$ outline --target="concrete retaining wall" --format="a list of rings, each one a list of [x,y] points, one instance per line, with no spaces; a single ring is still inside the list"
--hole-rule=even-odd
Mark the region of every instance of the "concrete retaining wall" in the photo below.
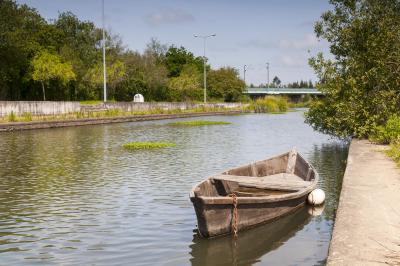
[[[183,110],[199,108],[204,106],[210,108],[241,108],[243,104],[239,103],[213,103],[201,104],[197,103],[175,102],[146,102],[142,103],[126,102],[119,102],[115,103],[107,103],[103,105],[107,109],[119,109],[123,111],[141,111],[158,109],[169,110],[174,110],[179,109]]]
[[[143,115],[138,115],[122,117],[101,118],[83,119],[74,120],[56,121],[29,122],[22,122],[0,123],[0,132],[12,131],[21,130],[42,129],[53,128],[65,127],[78,126],[93,125],[114,123],[146,121],[168,119],[182,118],[195,117],[207,116],[220,115],[230,115],[239,114],[241,111],[230,110],[232,111],[207,112],[201,113],[192,113],[170,114]]]
[[[133,111],[142,111],[158,109],[168,110],[177,109],[185,110],[197,108],[204,106],[208,107],[225,108],[240,108],[244,105],[240,103],[209,103],[205,104],[178,102],[146,102],[142,103],[126,102],[107,103],[95,105],[82,105],[78,102],[68,102],[64,101],[60,102],[50,101],[0,101],[0,117],[6,116],[12,112],[18,116],[22,115],[25,113],[30,113],[33,115],[50,115],[70,113],[84,111],[85,112],[93,111],[91,112],[101,111],[109,109],[117,109],[128,112]]]
[[[22,115],[25,113],[30,113],[33,115],[49,115],[69,113],[78,112],[80,111],[81,106],[79,102],[70,102],[62,101],[58,102],[52,101],[0,101],[0,117],[6,116],[12,112],[17,115]]]

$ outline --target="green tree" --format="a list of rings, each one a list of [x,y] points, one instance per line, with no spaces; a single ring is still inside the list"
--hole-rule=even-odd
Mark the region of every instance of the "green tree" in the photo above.
[[[312,105],[306,116],[306,121],[316,129],[323,132],[343,137],[349,136],[364,137],[368,136],[377,125],[383,125],[390,116],[400,112],[400,2],[389,0],[330,0],[333,9],[324,13],[315,27],[317,37],[326,39],[330,44],[330,49],[335,58],[331,60],[325,58],[320,54],[310,60],[310,64],[314,69],[319,79],[318,88],[325,93],[326,97]]]
[[[273,79],[273,82],[274,86],[279,87],[281,83],[281,81],[276,75]]]
[[[165,64],[169,72],[169,77],[178,77],[183,69],[185,65],[195,65],[198,71],[202,71],[203,67],[203,61],[202,57],[194,57],[194,55],[183,47],[178,48],[174,46],[170,46],[166,54],[165,59]]]
[[[146,45],[145,56],[150,57],[152,57],[155,61],[156,64],[161,64],[165,63],[165,59],[168,48],[169,47],[165,44],[162,44],[160,41],[155,38],[151,38],[150,42]]]
[[[126,68],[125,64],[121,61],[118,60],[110,64],[106,64],[107,84],[110,89],[107,94],[108,94],[109,98],[114,99],[115,97],[115,92],[118,85],[123,82],[126,77]],[[104,83],[103,70],[103,64],[98,64],[92,68],[87,72],[86,79],[88,81],[97,87],[102,87]]]
[[[236,69],[228,67],[224,67],[217,70],[211,70],[207,77],[207,83],[208,95],[213,98],[222,99],[228,102],[236,101],[242,96],[245,85],[244,81],[239,78],[239,73]]]
[[[61,84],[65,84],[70,81],[75,79],[75,74],[73,71],[72,66],[69,62],[63,63],[60,57],[54,54],[48,53],[47,51],[43,51],[35,56],[32,61],[32,70],[33,68],[32,76],[33,80],[40,82],[42,86],[43,100],[46,101],[45,86],[50,80],[57,79],[63,83]]]
[[[199,83],[200,76],[197,69],[191,65],[186,65],[181,72],[180,76],[171,78],[169,81],[168,86],[171,92],[170,96],[171,100],[177,101],[188,100],[200,100],[202,95],[202,91],[200,87],[200,81]]]
[[[33,55],[37,52],[40,47],[35,37],[45,24],[45,20],[33,9],[25,5],[19,5],[11,0],[0,0],[0,100],[19,100],[24,98],[24,90],[27,85],[25,80],[25,76],[28,72]]]

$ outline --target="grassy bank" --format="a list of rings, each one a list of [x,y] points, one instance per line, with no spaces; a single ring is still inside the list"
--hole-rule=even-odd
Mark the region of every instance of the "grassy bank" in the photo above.
[[[36,121],[34,122],[49,121],[63,121],[85,119],[96,119],[116,117],[122,117],[142,115],[172,114],[190,113],[211,112],[231,111],[235,111],[242,110],[239,108],[236,109],[232,108],[221,108],[202,107],[198,108],[184,110],[178,109],[167,110],[161,109],[155,109],[143,111],[134,111],[128,112],[117,109],[112,109],[104,111],[92,112],[76,112],[67,114],[51,115],[44,115],[36,116],[29,113],[25,113],[19,117],[12,112],[8,115],[0,118],[0,123],[17,122],[29,122]]]

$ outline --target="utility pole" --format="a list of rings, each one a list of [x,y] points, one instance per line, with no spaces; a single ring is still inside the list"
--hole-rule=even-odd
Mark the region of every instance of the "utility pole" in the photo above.
[[[103,79],[104,93],[103,98],[104,104],[107,100],[107,93],[106,76],[106,57],[105,59],[106,54],[106,50],[105,31],[105,17],[104,4],[104,0],[102,0],[102,24],[103,30],[102,28],[103,46]]]
[[[267,73],[267,88],[269,88],[269,82],[270,84],[269,75],[269,62],[266,63]]]
[[[207,99],[207,92],[206,86],[207,88],[206,75],[206,39],[210,37],[215,37],[216,35],[217,34],[212,34],[210,35],[203,35],[205,36],[198,35],[194,35],[195,38],[203,38],[203,65],[204,71],[204,103],[206,103]]]
[[[246,72],[248,68],[248,66],[246,65],[244,65],[243,70],[244,76],[243,74],[244,80],[245,86],[246,84]]]

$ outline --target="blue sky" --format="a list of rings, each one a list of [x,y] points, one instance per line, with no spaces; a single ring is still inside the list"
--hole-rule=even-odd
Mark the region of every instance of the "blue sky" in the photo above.
[[[225,66],[231,66],[237,68],[243,77],[243,64],[249,66],[246,76],[246,82],[257,84],[267,82],[266,62],[270,62],[270,80],[276,75],[285,83],[302,79],[306,80],[310,79],[315,80],[315,76],[306,59],[322,50],[326,55],[329,51],[327,42],[317,40],[313,31],[313,23],[318,20],[322,13],[330,8],[327,0],[202,0],[148,0],[144,1],[120,0],[105,0],[106,28],[120,35],[126,47],[132,50],[143,51],[150,38],[155,37],[163,43],[172,44],[185,47],[196,55],[203,55],[203,44],[201,39],[193,38],[194,34],[202,35],[214,33],[218,36],[207,40],[207,56],[213,68]],[[101,26],[101,0],[18,0],[17,3],[25,3],[37,9],[41,15],[48,19],[56,18],[59,12],[71,11],[81,19],[93,21],[96,25]]]

